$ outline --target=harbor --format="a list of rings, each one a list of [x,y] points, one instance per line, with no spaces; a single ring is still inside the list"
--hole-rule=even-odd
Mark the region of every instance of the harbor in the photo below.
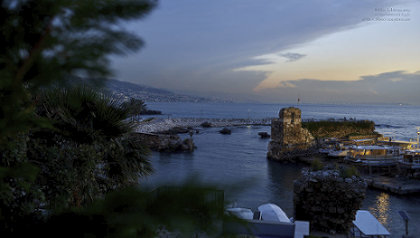
[[[420,192],[420,184],[419,180],[420,174],[420,153],[418,140],[414,141],[392,141],[391,138],[376,137],[374,138],[362,139],[326,140],[319,150],[319,153],[323,156],[317,156],[317,158],[328,164],[339,163],[351,166],[355,166],[368,183],[369,187],[401,195],[415,194]],[[312,158],[301,158],[307,163],[311,163]]]
[[[278,105],[267,105],[265,109],[259,105],[255,108],[248,105],[242,107],[251,107],[250,111],[262,110],[260,114],[252,114],[249,124],[237,125],[223,124],[222,127],[227,127],[233,132],[229,135],[219,134],[221,127],[216,123],[214,127],[202,128],[198,123],[199,134],[193,134],[194,144],[198,147],[192,154],[180,153],[153,153],[152,160],[153,166],[160,172],[151,176],[146,183],[156,185],[167,182],[166,178],[170,177],[172,182],[180,181],[192,173],[198,173],[204,181],[225,184],[228,188],[230,183],[238,183],[244,186],[243,192],[225,190],[227,200],[236,202],[237,207],[254,208],[265,203],[271,203],[278,204],[288,216],[294,216],[293,199],[293,182],[300,176],[301,170],[311,164],[311,160],[320,159],[326,167],[333,167],[337,164],[343,166],[356,167],[361,170],[360,176],[366,179],[368,187],[364,201],[360,209],[368,211],[391,233],[391,237],[401,237],[405,232],[405,223],[397,211],[406,210],[411,219],[408,229],[410,235],[420,232],[420,227],[415,226],[420,220],[420,200],[414,189],[418,180],[409,175],[398,174],[397,166],[372,166],[372,176],[367,166],[343,160],[345,157],[332,157],[322,153],[318,150],[313,156],[301,157],[297,162],[280,163],[266,159],[268,144],[270,139],[260,138],[259,133],[264,132],[272,136],[271,127],[265,123],[252,124],[253,121],[258,122],[270,115],[264,111],[278,110]],[[339,106],[329,110],[341,113],[341,118],[348,113],[359,118],[371,118],[375,120],[375,130],[387,137],[386,131],[392,131],[391,142],[408,141],[416,134],[414,124],[417,113],[401,121],[397,114],[411,114],[406,111],[392,111],[395,115],[381,113],[381,107],[375,107],[376,113],[372,113],[372,107]],[[195,110],[185,112],[182,108],[172,105],[166,108],[166,104],[157,108],[171,113],[174,120],[176,115],[186,117],[197,117],[197,122],[207,121],[212,123],[212,110],[205,111],[199,108],[211,108],[216,105],[201,105]],[[325,111],[322,117],[315,113],[326,110],[331,107],[302,105],[302,117],[305,122],[315,117],[326,120],[332,115]],[[375,146],[370,139],[353,136],[342,140],[338,144],[358,146]],[[235,111],[236,118],[227,114],[220,118],[213,118],[216,122],[228,117],[241,122],[242,111]],[[317,235],[321,237],[342,237],[342,235],[311,231],[310,235]],[[395,119],[393,123],[380,118],[387,118],[391,116]],[[335,145],[339,140],[330,140],[329,144]],[[188,124],[179,118],[179,125]],[[231,111],[229,105],[225,105],[225,111]],[[360,114],[360,110],[366,108],[366,114]],[[379,136],[379,141],[390,142],[385,137],[382,141]],[[401,126],[408,121],[411,126]],[[387,148],[393,147],[388,144],[383,144]],[[415,138],[410,144],[416,144]]]

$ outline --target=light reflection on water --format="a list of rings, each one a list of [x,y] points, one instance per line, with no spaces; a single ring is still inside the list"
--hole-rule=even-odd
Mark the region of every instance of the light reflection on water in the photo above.
[[[375,205],[368,208],[368,209],[378,220],[378,221],[386,227],[389,227],[389,224],[392,223],[392,219],[389,215],[391,209],[390,208],[390,198],[389,194],[382,192],[376,196],[376,200]]]
[[[420,234],[420,195],[395,195],[376,190],[367,189],[366,196],[361,209],[370,211],[385,227],[391,233],[391,237],[401,237],[405,231],[405,226],[404,222],[397,211],[406,211],[410,218],[409,225],[409,235],[416,238],[415,234]]]

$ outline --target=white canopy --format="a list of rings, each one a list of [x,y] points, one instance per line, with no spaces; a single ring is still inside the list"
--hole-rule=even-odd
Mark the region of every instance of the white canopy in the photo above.
[[[383,146],[371,145],[366,145],[362,146],[358,145],[360,146],[351,146],[350,148],[358,150],[378,150],[391,149],[392,147]]]
[[[371,236],[378,236],[380,235],[389,236],[390,234],[386,228],[368,211],[366,210],[358,210],[356,214],[356,218],[353,222],[353,223],[364,235]]]
[[[282,209],[276,205],[271,203],[267,203],[259,206],[258,209],[261,213],[262,220],[268,221],[279,222],[290,222],[290,220]]]
[[[227,208],[226,210],[230,213],[240,218],[248,220],[252,220],[253,218],[253,213],[251,209],[245,208]]]

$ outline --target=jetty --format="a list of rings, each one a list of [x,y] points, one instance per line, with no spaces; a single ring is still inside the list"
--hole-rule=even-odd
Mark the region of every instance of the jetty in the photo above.
[[[366,176],[364,177],[367,183],[370,188],[378,189],[393,193],[395,194],[404,195],[420,193],[420,182],[417,180],[405,178],[403,177],[395,178],[384,176],[377,175],[373,176]]]

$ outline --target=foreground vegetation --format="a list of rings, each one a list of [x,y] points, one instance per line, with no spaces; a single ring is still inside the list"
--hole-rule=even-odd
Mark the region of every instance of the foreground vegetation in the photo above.
[[[0,234],[5,237],[39,236],[48,237],[154,237],[161,227],[167,230],[212,232],[217,221],[225,218],[221,201],[208,199],[214,187],[188,183],[178,188],[155,192],[137,186],[138,179],[152,172],[148,156],[148,149],[139,144],[134,144],[126,138],[133,128],[127,118],[130,114],[129,108],[121,105],[111,98],[83,85],[75,86],[70,81],[80,74],[89,78],[101,78],[111,75],[108,58],[110,54],[122,54],[139,49],[142,44],[141,39],[124,30],[120,24],[126,21],[143,17],[157,4],[151,0],[102,1],[66,0],[13,0],[0,2],[0,28],[2,32],[0,54],[0,186]]]

